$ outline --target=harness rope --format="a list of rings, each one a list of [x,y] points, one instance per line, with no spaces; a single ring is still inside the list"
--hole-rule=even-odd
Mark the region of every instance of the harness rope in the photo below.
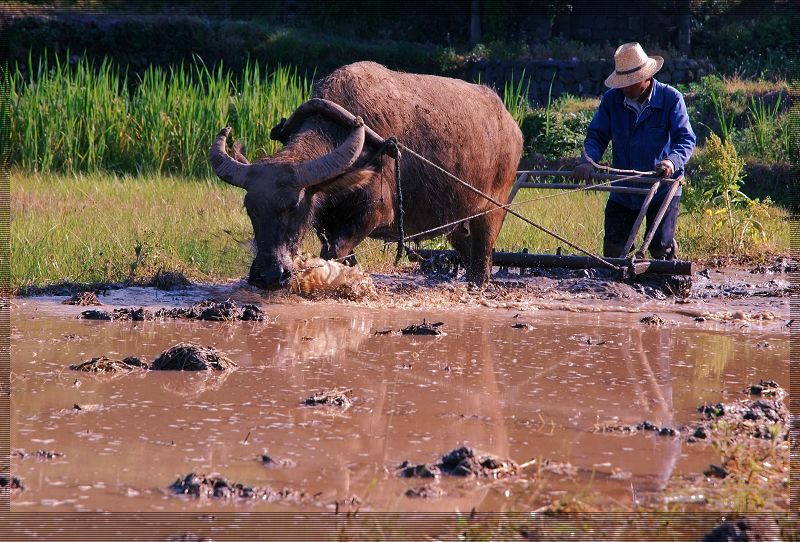
[[[622,174],[628,176],[602,183],[598,183],[526,200],[502,204],[487,194],[469,184],[398,141],[393,137],[389,137],[376,156],[388,155],[394,158],[396,183],[398,193],[397,210],[399,236],[395,261],[397,267],[404,252],[415,252],[411,248],[406,246],[406,241],[427,235],[436,231],[452,227],[467,221],[502,209],[522,220],[594,259],[606,267],[613,269],[618,267],[601,257],[565,239],[556,233],[540,225],[511,209],[512,206],[520,205],[591,189],[598,186],[606,186],[632,179],[655,175],[656,171],[625,170],[599,164],[589,157],[583,144],[582,154],[595,168],[608,173]],[[401,148],[495,205],[496,207],[405,237],[404,224],[404,210],[400,170]],[[379,247],[365,251],[368,253],[383,250],[393,242],[386,241]],[[350,255],[332,259],[331,261],[343,261],[351,256]],[[306,271],[322,266],[318,265],[302,269]],[[297,275],[293,270],[292,276]]]
[[[604,266],[616,270],[617,267],[598,255],[565,239],[556,233],[540,225],[524,216],[509,208],[507,204],[502,204],[492,197],[452,174],[441,167],[402,144],[398,142],[398,146],[457,182],[471,191],[479,195],[499,208],[506,208],[507,212],[529,224],[552,236],[573,248],[580,251],[602,264]]]

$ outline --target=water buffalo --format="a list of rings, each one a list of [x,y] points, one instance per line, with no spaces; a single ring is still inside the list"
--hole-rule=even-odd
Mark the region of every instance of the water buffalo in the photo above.
[[[244,204],[253,226],[257,254],[250,268],[249,281],[271,289],[285,284],[292,275],[292,261],[308,228],[313,227],[322,242],[322,258],[346,258],[366,236],[390,241],[399,239],[394,160],[379,150],[383,138],[395,136],[399,142],[499,201],[505,201],[513,184],[523,145],[522,133],[495,92],[483,86],[443,77],[395,72],[373,62],[360,62],[342,67],[316,83],[311,99],[272,130],[272,137],[284,143],[283,149],[250,165],[235,143],[231,155],[225,150],[230,127],[220,131],[209,152],[212,168],[222,180],[246,190]],[[405,235],[409,236],[496,207],[407,152],[400,159]],[[469,280],[482,285],[490,277],[492,249],[506,212],[497,210],[427,236],[444,234],[463,259]]]

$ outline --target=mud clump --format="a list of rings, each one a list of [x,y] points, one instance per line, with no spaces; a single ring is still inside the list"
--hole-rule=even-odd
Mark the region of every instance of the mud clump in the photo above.
[[[424,318],[422,324],[413,324],[401,329],[400,332],[403,335],[427,335],[436,336],[444,334],[439,328],[445,325],[441,322],[427,323]]]
[[[165,351],[154,360],[150,367],[151,370],[201,371],[215,370],[222,371],[239,367],[236,363],[226,357],[213,347],[203,347],[190,343],[180,343]]]
[[[186,288],[191,286],[191,281],[188,280],[183,273],[172,271],[164,271],[163,269],[159,269],[149,282],[146,285],[162,290],[169,291]]]
[[[377,297],[377,292],[371,277],[359,267],[348,266],[333,260],[324,260],[320,258],[302,255],[295,258],[294,263],[295,272],[289,284],[289,292],[307,297],[322,296],[330,296],[352,300]]]
[[[176,495],[188,495],[200,499],[212,499],[231,500],[235,499],[256,500],[271,502],[283,501],[300,502],[307,500],[305,493],[285,489],[281,490],[275,490],[269,487],[252,487],[236,482],[232,482],[221,476],[207,476],[203,474],[190,473],[183,477],[179,477],[168,489]]]
[[[162,309],[156,311],[155,315],[159,318],[193,319],[211,321],[223,321],[227,322],[236,320],[247,321],[264,321],[268,319],[259,306],[252,304],[244,304],[239,308],[234,301],[229,299],[223,302],[218,302],[211,300],[206,300],[195,304],[188,308]]]
[[[141,307],[139,308],[119,308],[109,312],[95,309],[82,312],[79,318],[90,320],[102,320],[109,321],[113,320],[128,321],[152,321],[155,317],[152,312]]]
[[[497,478],[517,475],[520,469],[516,463],[509,459],[502,459],[490,454],[482,454],[468,447],[459,447],[442,456],[439,463],[432,465],[421,464],[413,465],[405,460],[398,468],[402,477],[438,478],[441,474],[464,477],[484,477]]]
[[[8,492],[12,495],[24,491],[25,487],[22,481],[19,477],[15,476],[10,476],[3,474],[5,475],[0,475],[0,489],[4,492]]]
[[[487,454],[478,455],[472,448],[460,447],[443,456],[439,466],[444,473],[459,476],[478,476],[499,477],[518,474],[518,465],[510,459],[501,459],[495,456]]]
[[[720,403],[698,407],[698,411],[702,413],[706,420],[716,423],[723,421],[737,433],[763,439],[788,438],[788,427],[789,417],[788,410],[781,400],[759,399],[757,400],[745,400],[732,403]],[[782,424],[781,435],[775,432],[777,424]]]
[[[295,467],[296,463],[292,460],[278,460],[272,457],[266,453],[262,453],[260,459],[262,465],[272,468],[288,468]]]
[[[195,304],[188,308],[162,308],[152,312],[141,307],[137,308],[121,308],[110,311],[105,311],[94,309],[82,312],[79,318],[91,320],[149,321],[165,319],[166,318],[229,322],[238,320],[243,321],[266,321],[267,317],[259,306],[252,304],[243,304],[240,308],[233,300],[227,300],[223,302],[218,302],[211,300],[206,300]]]
[[[353,390],[344,388],[336,388],[336,389],[321,391],[314,394],[303,401],[303,404],[307,406],[331,406],[346,409],[353,405],[350,396]]]
[[[738,437],[765,439],[788,439],[789,417],[788,407],[782,402],[786,392],[773,380],[761,380],[759,384],[751,385],[747,391],[761,399],[745,399],[733,402],[702,405],[696,409],[704,418],[697,422],[677,428],[660,427],[646,420],[636,425],[598,425],[595,431],[622,434],[634,434],[644,431],[653,432],[660,436],[673,436],[684,435],[687,442],[708,441],[714,437],[718,424],[722,421],[725,429]]]
[[[784,257],[782,257],[777,259],[769,265],[765,264],[759,264],[749,270],[750,274],[783,274],[797,272],[800,268],[796,262]]]
[[[94,373],[123,373],[141,369],[148,370],[148,365],[139,358],[132,356],[127,357],[121,360],[100,356],[87,361],[69,366],[71,370]]]
[[[775,396],[781,393],[782,390],[778,384],[773,380],[760,380],[759,384],[754,385],[750,386],[749,393],[753,395],[768,396]]]
[[[701,542],[755,542],[759,541],[768,542],[785,539],[782,535],[780,526],[776,523],[776,519],[767,514],[763,516],[743,517],[736,519],[727,520],[722,523],[706,534],[701,540]]]
[[[665,324],[664,320],[660,318],[657,314],[653,314],[653,315],[645,317],[640,320],[639,322],[649,326],[662,326]]]
[[[22,449],[16,449],[11,451],[11,457],[16,457],[20,459],[27,459],[48,460],[66,456],[63,452],[52,451],[48,450],[38,450],[31,452],[27,452]]]
[[[97,298],[96,292],[90,291],[84,291],[73,294],[69,299],[62,301],[62,304],[84,306],[99,305],[103,305]]]
[[[635,425],[602,425],[597,428],[597,432],[602,432],[628,434],[632,434],[644,431],[653,432],[661,436],[675,436],[680,434],[680,429],[677,429],[669,427],[660,427],[646,420],[645,420]]]
[[[433,465],[419,464],[415,465],[411,464],[407,461],[405,461],[397,467],[400,471],[399,476],[407,478],[437,478],[440,476],[441,472],[437,465]]]
[[[431,485],[427,485],[409,489],[404,493],[406,497],[412,498],[429,499],[435,499],[445,495],[445,491],[439,487]]]
[[[702,414],[703,420],[687,427],[688,443],[713,438],[721,421],[726,431],[737,437],[771,440],[789,440],[789,410],[783,401],[786,393],[774,380],[762,380],[757,384],[751,385],[747,391],[759,399],[744,399],[733,402],[702,405],[696,409]]]

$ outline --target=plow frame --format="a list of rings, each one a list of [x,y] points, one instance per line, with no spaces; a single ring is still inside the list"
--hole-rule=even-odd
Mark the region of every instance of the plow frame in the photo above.
[[[667,179],[644,175],[630,176],[597,172],[587,181],[574,181],[572,171],[550,170],[517,170],[517,177],[506,204],[510,206],[520,189],[529,188],[564,190],[597,191],[643,195],[645,199],[634,223],[621,253],[605,260],[615,268],[618,279],[624,280],[646,273],[677,275],[693,275],[693,265],[691,261],[677,260],[659,260],[645,259],[644,255],[648,249],[652,240],[680,186],[684,181],[683,174],[676,179]],[[493,251],[492,264],[502,268],[514,267],[523,268],[559,268],[586,269],[599,267],[597,259],[589,256],[561,255],[559,249],[556,254],[533,254],[524,249],[522,253],[502,252]],[[645,217],[659,188],[666,184],[670,187],[653,221],[644,233],[643,243],[634,254],[629,255]],[[438,255],[455,257],[455,251],[417,250],[418,256],[425,259]],[[622,180],[641,184],[641,187],[615,186],[609,183]],[[533,181],[546,177],[557,179],[549,181]]]

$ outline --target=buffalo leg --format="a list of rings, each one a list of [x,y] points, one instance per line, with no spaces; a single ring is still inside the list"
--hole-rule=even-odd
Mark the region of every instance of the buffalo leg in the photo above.
[[[503,222],[503,211],[498,211],[470,219],[471,243],[471,259],[467,268],[467,281],[483,286],[488,282],[491,276],[493,247]]]
[[[338,229],[334,232],[328,232],[327,239],[327,243],[323,243],[321,255],[322,259],[336,259],[349,266],[354,266],[357,264],[355,255],[353,251],[355,247],[365,239],[369,233],[373,231],[377,225],[377,221],[374,216],[370,216],[368,212],[357,221],[351,222]]]
[[[472,247],[472,242],[469,229],[463,222],[447,235],[448,240],[451,245],[455,249],[459,256],[462,264],[469,275]],[[457,264],[455,267],[457,272]]]

